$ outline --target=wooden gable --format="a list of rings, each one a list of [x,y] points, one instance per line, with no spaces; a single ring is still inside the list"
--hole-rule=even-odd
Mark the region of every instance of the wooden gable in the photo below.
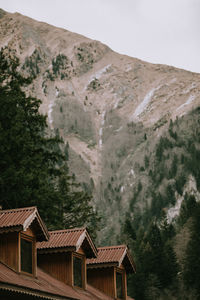
[[[48,240],[49,236],[48,231],[39,214],[36,207],[24,207],[26,208],[21,208],[6,210],[0,210],[0,234],[2,233],[15,232],[27,231],[27,229],[31,227],[35,231],[36,239],[37,241],[41,241]]]
[[[76,228],[74,229],[62,230],[54,231],[50,232],[50,238],[48,242],[37,243],[38,255],[38,265],[44,270],[59,280],[65,283],[75,287],[86,289],[87,282],[86,269],[86,257],[96,257],[97,253],[97,250],[90,237],[88,233],[86,228]]]
[[[7,210],[1,210],[0,213],[0,262],[2,262],[17,272],[21,272],[26,273],[35,277],[37,273],[36,258],[36,240],[47,239],[48,237],[48,232],[39,215],[36,207],[30,207],[28,208],[23,208]]]
[[[135,272],[135,266],[132,258],[126,245],[116,246],[104,247],[98,248],[98,254],[97,258],[87,259],[87,277],[88,283],[107,294],[115,299],[127,299],[127,281],[126,274],[130,272]]]

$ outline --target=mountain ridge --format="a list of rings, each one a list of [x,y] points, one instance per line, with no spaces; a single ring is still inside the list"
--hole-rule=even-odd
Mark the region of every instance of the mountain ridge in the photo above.
[[[103,44],[67,30],[34,20],[17,13],[13,14],[1,12],[0,25],[0,47],[7,47],[15,52],[20,59],[21,65],[21,72],[34,78],[32,88],[28,92],[42,100],[40,111],[47,116],[50,130],[58,130],[65,143],[65,150],[70,156],[69,163],[74,173],[87,189],[93,193],[95,206],[106,215],[105,227],[99,238],[104,241],[103,235],[111,237],[114,228],[119,235],[120,225],[128,210],[133,191],[141,177],[144,182],[149,179],[141,171],[145,156],[153,150],[160,138],[168,129],[170,120],[174,122],[200,105],[200,74],[165,65],[148,63],[138,59],[116,53],[107,46]],[[137,206],[145,207],[146,203],[140,202]]]

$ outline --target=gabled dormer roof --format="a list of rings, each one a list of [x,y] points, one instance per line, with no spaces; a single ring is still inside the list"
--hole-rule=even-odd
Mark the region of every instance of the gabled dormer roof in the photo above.
[[[49,236],[48,231],[40,216],[38,212],[37,207],[28,207],[24,208],[21,208],[5,210],[0,210],[0,233],[3,233],[13,231],[26,231],[31,225],[35,227],[36,233],[36,239],[37,241],[41,241],[48,240]]]
[[[84,250],[87,258],[96,257],[97,255],[97,250],[86,228],[72,228],[74,229],[69,229],[53,231],[49,232],[50,237],[48,241],[46,242],[38,242],[37,245],[38,253],[47,253],[71,251],[77,251],[82,247]]]
[[[97,258],[87,259],[87,264],[88,268],[96,268],[110,266],[115,266],[120,267],[122,263],[125,268],[127,273],[131,273],[136,272],[135,265],[132,257],[126,245],[117,245],[119,246],[114,246],[102,247],[98,248],[98,254]]]

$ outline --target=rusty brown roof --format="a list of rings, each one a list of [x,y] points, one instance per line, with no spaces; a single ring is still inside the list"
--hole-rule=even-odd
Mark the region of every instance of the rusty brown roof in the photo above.
[[[47,299],[68,299],[91,300],[111,300],[112,298],[106,295],[100,291],[88,285],[87,290],[83,290],[74,288],[54,278],[48,274],[44,272],[38,267],[38,274],[37,278],[17,273],[0,262],[0,291],[7,291],[12,292],[13,295],[20,293],[24,295],[30,295]]]
[[[67,250],[70,248],[71,250],[78,251],[78,249],[82,246],[86,249],[88,253],[88,257],[96,257],[97,255],[97,250],[86,228],[74,228],[72,229],[58,230],[49,232],[50,237],[48,241],[46,242],[38,242],[37,244],[37,248],[39,253],[44,253],[44,249],[46,253],[47,252],[54,249],[63,248],[63,250]]]
[[[0,210],[0,228],[17,226],[22,225],[22,227],[24,223],[35,211],[35,207],[29,207],[27,208],[21,208],[5,210]]]
[[[87,259],[87,266],[90,267],[100,267],[106,264],[107,265],[114,265],[119,266],[123,263],[125,267],[128,272],[135,272],[135,265],[127,246],[125,245],[119,245],[117,246],[113,246],[101,247],[96,250],[98,250],[98,254],[97,258],[95,258]]]
[[[25,231],[33,222],[37,228],[37,231],[36,238],[38,234],[38,240],[47,240],[49,236],[48,231],[45,225],[40,217],[38,212],[37,207],[27,207],[23,208],[19,208],[6,210],[0,210],[0,233],[11,231]]]

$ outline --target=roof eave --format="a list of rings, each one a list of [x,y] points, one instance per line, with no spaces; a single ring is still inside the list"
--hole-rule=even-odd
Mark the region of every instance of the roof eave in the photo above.
[[[128,268],[124,265],[125,268],[127,273],[136,273],[136,267],[133,259],[129,251],[128,247],[127,246],[126,253],[127,254],[125,254],[121,263],[123,264],[123,262],[126,256],[128,260],[130,265],[130,268]]]
[[[61,300],[65,299],[72,300],[79,300],[76,298],[72,298],[67,296],[57,295],[51,294],[47,292],[44,292],[36,290],[30,288],[24,287],[14,284],[4,283],[0,282],[0,290],[2,290],[12,292],[14,293],[32,296],[40,297],[44,299],[53,300]]]
[[[72,246],[66,246],[64,247],[55,247],[49,248],[51,247],[45,248],[37,248],[38,255],[39,254],[55,253],[67,252],[76,251],[76,247]]]
[[[2,233],[15,232],[19,232],[23,230],[23,226],[21,225],[18,225],[14,226],[9,226],[0,228],[0,235]]]
[[[45,241],[48,241],[50,237],[48,230],[45,224],[42,220],[37,210],[36,215],[38,223],[41,228],[44,238]]]
[[[99,268],[114,267],[118,267],[119,265],[119,263],[117,262],[103,262],[101,263],[90,263],[88,264],[87,262],[87,268],[90,269],[95,268]]]
[[[94,256],[92,257],[97,258],[98,254],[98,251],[89,234],[87,228],[86,229],[86,235],[88,239],[89,243],[94,254]]]

